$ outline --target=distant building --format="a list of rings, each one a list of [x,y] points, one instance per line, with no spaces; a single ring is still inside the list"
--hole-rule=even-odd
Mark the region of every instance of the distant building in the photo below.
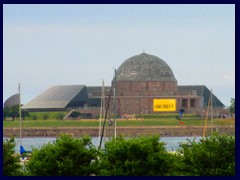
[[[18,92],[17,94],[15,94],[8,98],[4,103],[4,108],[8,107],[9,108],[14,106],[15,105],[19,105],[20,101]]]
[[[211,91],[204,85],[194,85],[184,86],[178,85],[176,78],[174,76],[173,72],[167,63],[158,57],[146,53],[142,53],[131,57],[124,61],[116,71],[116,114],[147,114],[171,112],[179,112],[181,108],[188,112],[194,112],[201,113],[203,109],[207,106]],[[54,86],[22,107],[24,109],[39,111],[48,110],[81,109],[90,112],[99,113],[99,108],[101,104],[101,98],[102,88],[101,86],[87,87],[84,85],[69,85]],[[213,93],[212,98],[212,103],[214,108],[222,109],[224,105]],[[113,92],[110,97],[110,114],[113,114]],[[109,86],[105,88],[105,97],[106,101],[111,90]]]
[[[74,109],[83,108],[87,103],[88,105],[88,98],[86,86],[82,85],[60,85],[58,86],[54,86],[50,88],[23,106],[22,109],[26,109],[32,111],[56,111],[70,109]]]
[[[116,110],[118,114],[150,114],[162,112],[179,112],[180,109],[185,109],[186,112],[194,112],[198,111],[207,106],[208,102],[211,92],[206,86],[202,85],[178,86],[176,78],[174,76],[173,72],[167,63],[161,59],[153,55],[142,53],[142,54],[133,56],[124,61],[118,69],[116,73],[116,83],[117,99],[116,97],[117,110]],[[213,94],[213,107],[218,108],[223,108],[224,106],[222,102]],[[154,106],[154,102],[162,99],[163,105],[160,100],[160,104]],[[175,102],[175,104],[171,104],[171,101]],[[172,105],[173,109],[170,109]]]

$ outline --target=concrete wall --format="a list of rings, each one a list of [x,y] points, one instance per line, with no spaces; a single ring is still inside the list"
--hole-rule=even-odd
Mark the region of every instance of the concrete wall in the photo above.
[[[160,135],[161,137],[182,136],[202,136],[203,132],[203,127],[201,126],[186,126],[181,125],[177,126],[170,126],[148,127],[150,126],[142,127],[117,127],[117,136],[122,135],[130,137],[144,135]],[[23,129],[22,131],[23,137],[56,137],[63,133],[65,133],[69,134],[73,136],[82,136],[86,135],[91,136],[98,136],[99,132],[98,127],[80,127],[76,128],[70,127],[72,128],[39,128]],[[212,127],[213,131],[218,131],[220,135],[221,134],[235,135],[235,127],[227,126],[214,126]],[[19,137],[19,128],[4,128],[3,131],[3,137],[11,137],[9,136]],[[109,136],[113,136],[113,129],[108,129],[110,128],[106,127],[106,135]],[[211,133],[211,129],[209,126],[206,130],[206,135],[209,135]]]

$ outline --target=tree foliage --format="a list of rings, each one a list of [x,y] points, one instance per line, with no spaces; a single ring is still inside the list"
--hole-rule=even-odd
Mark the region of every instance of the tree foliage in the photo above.
[[[69,135],[62,135],[53,143],[46,144],[39,148],[33,148],[32,154],[29,162],[27,163],[24,171],[20,171],[19,166],[19,159],[13,156],[15,143],[13,139],[8,140],[4,142],[4,175],[20,175],[22,174],[34,176],[88,176],[92,174],[99,176],[187,176],[235,176],[235,137],[232,136],[214,134],[199,141],[193,140],[182,143],[176,153],[169,153],[165,148],[164,143],[160,141],[158,136],[152,136],[133,138],[128,138],[120,137],[114,138],[106,142],[103,148],[98,150],[93,144],[90,137],[74,138]]]
[[[3,175],[6,176],[16,176],[21,175],[21,167],[19,163],[20,161],[20,157],[18,156],[14,156],[15,149],[14,151],[14,149],[16,144],[14,138],[9,138],[11,139],[5,139],[3,142]]]
[[[96,157],[97,151],[95,147],[92,143],[90,137],[83,137],[82,139],[74,138],[68,135],[63,135],[59,138],[52,144],[50,143],[46,144],[39,149],[34,149],[30,160],[27,165],[27,169],[30,175],[37,176],[83,176],[90,175],[94,169],[94,165],[97,161]]]
[[[198,142],[194,141],[188,141],[188,143],[181,145],[183,149],[183,154],[184,170],[187,175],[208,176],[231,176],[235,175],[235,136],[220,135],[214,134],[214,135],[207,137],[203,139]]]
[[[159,136],[151,136],[149,137],[132,138],[126,139],[128,138],[119,137],[110,141],[106,142],[103,151],[101,158],[101,167],[105,167],[100,171],[100,175],[104,175],[117,176],[119,175],[124,176],[142,176],[171,175],[171,171],[172,172],[176,171],[172,165],[177,163],[177,159],[176,155],[168,153],[165,149],[164,143],[159,141]]]
[[[64,114],[60,113],[59,112],[56,116],[56,119],[59,120],[63,120],[64,118]]]
[[[4,115],[4,119],[8,117],[12,118],[13,122],[15,119],[15,118],[19,117],[19,105],[15,105],[11,107],[5,107],[3,110]],[[21,113],[23,119],[28,116],[29,116],[29,112],[24,110],[22,110]]]
[[[231,101],[230,110],[231,113],[235,113],[235,99],[233,98],[232,97],[230,103]]]

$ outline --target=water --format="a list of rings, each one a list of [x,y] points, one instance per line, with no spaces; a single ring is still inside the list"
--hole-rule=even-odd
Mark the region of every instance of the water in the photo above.
[[[45,144],[49,143],[53,143],[56,139],[57,138],[49,137],[35,137],[31,138],[21,138],[23,147],[27,150],[31,150],[34,146],[34,148],[39,148]],[[192,140],[195,138],[197,142],[198,141],[202,138],[200,137],[161,137],[160,141],[166,143],[166,145],[165,146],[167,151],[175,151],[179,148],[179,144],[183,142],[186,142],[187,139]],[[16,145],[15,150],[16,153],[19,153],[20,149],[20,140],[19,138],[15,138]],[[99,143],[99,138],[97,137],[92,137],[92,143],[97,147]],[[6,139],[8,138],[3,138],[3,140]]]

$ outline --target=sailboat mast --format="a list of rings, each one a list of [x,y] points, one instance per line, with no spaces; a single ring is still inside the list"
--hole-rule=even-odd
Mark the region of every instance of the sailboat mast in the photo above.
[[[213,115],[212,102],[212,88],[211,91],[211,133],[212,135],[213,127],[212,129],[213,122],[212,124],[213,119]]]
[[[18,88],[19,92],[19,114],[20,128],[20,147],[22,144],[21,140],[22,138],[22,124],[21,111],[21,96],[20,83],[19,84]]]
[[[102,79],[102,86],[101,101],[100,113],[99,124],[99,144],[100,146],[101,134],[101,124],[102,118],[105,119],[103,117],[105,113],[104,108],[105,110],[105,97],[104,86],[104,82]]]
[[[101,126],[102,112],[102,93],[101,95],[101,104],[100,111],[99,124],[99,146],[100,144],[100,137],[101,139],[100,134]]]
[[[101,147],[103,135],[105,131],[104,132],[106,121],[107,113],[109,108],[110,100],[112,93],[112,87],[111,87],[108,99],[108,101],[106,109],[105,108],[105,104],[104,107],[104,112],[105,110],[103,125],[101,136],[99,148],[100,150]]]
[[[210,104],[211,96],[210,94],[210,98],[209,96],[207,106],[206,112],[205,123],[202,137],[205,137],[206,130],[207,126],[208,114]]]
[[[115,68],[114,75],[114,136],[116,139],[116,70]]]

